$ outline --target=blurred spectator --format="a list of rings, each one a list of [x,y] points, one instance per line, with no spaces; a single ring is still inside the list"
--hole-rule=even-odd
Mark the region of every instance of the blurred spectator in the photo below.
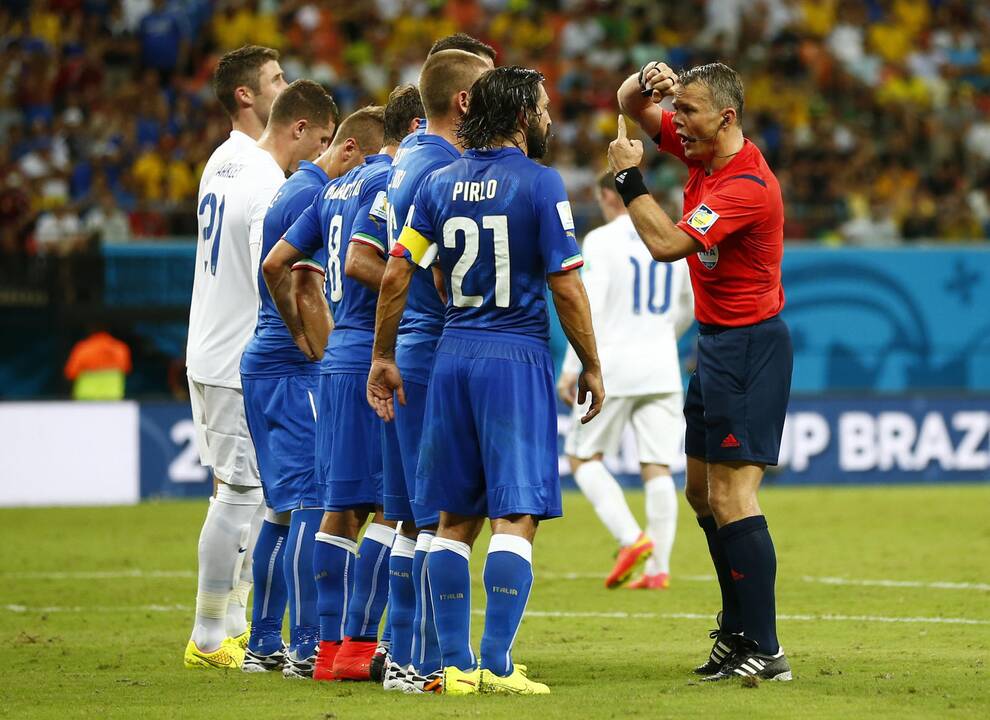
[[[84,240],[81,223],[78,215],[70,205],[64,203],[55,206],[52,210],[43,213],[38,220],[34,235],[37,250],[39,254],[65,255],[77,250]]]
[[[98,205],[90,210],[86,216],[84,226],[86,233],[100,242],[105,243],[125,243],[131,239],[130,225],[127,215],[118,207],[112,194],[108,191],[104,191],[100,197]]]
[[[109,190],[129,220],[133,236],[189,235],[198,177],[208,155],[229,133],[229,124],[209,85],[219,54],[248,42],[280,48],[288,79],[307,76],[327,85],[345,113],[369,102],[381,102],[394,84],[416,80],[426,52],[435,39],[461,29],[497,46],[499,64],[534,65],[546,75],[553,111],[552,161],[564,177],[580,221],[596,217],[587,181],[604,165],[605,149],[615,130],[615,88],[649,59],[663,59],[676,68],[721,60],[740,70],[748,92],[742,123],[780,177],[786,205],[786,237],[865,243],[927,238],[987,237],[986,178],[990,169],[990,4],[958,0],[706,0],[684,3],[622,3],[609,0],[377,0],[365,4],[306,0],[33,0],[0,8],[0,213],[17,215],[17,229],[0,228],[3,249],[18,248],[35,223],[53,224],[52,208],[70,201],[88,218]],[[656,162],[647,155],[660,196],[680,190],[683,167]],[[19,173],[16,187],[9,180],[12,167]]]
[[[101,401],[123,400],[125,392],[125,376],[132,371],[131,352],[127,344],[113,337],[104,330],[99,329],[77,343],[72,349],[64,369],[65,378],[73,382],[72,397],[76,400]]]

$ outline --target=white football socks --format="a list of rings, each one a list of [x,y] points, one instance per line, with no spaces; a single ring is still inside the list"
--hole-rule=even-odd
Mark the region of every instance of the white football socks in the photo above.
[[[576,483],[583,493],[591,503],[597,515],[619,544],[624,547],[633,544],[642,532],[640,527],[630,510],[620,485],[600,461],[592,460],[583,463],[574,475]]]
[[[676,531],[678,508],[678,499],[672,476],[666,475],[653,478],[644,484],[647,531],[654,543],[653,555],[647,560],[645,571],[649,576],[669,572],[669,562]]]
[[[263,498],[261,487],[233,486],[220,482],[216,498],[212,498],[199,538],[198,555],[199,567],[195,622],[191,638],[200,650],[210,652],[216,650],[228,635],[226,624],[229,599],[240,577],[240,565],[247,547],[252,521]],[[243,607],[240,618],[244,618]]]
[[[242,557],[237,580],[231,593],[226,615],[226,632],[228,637],[237,637],[246,631],[249,611],[248,600],[253,584],[253,553],[267,510],[262,498],[253,517],[250,522],[249,534],[245,545],[246,550]]]

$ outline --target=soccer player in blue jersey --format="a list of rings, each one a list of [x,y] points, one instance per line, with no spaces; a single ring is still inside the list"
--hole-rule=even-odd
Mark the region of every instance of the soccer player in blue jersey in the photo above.
[[[385,216],[385,180],[399,142],[424,114],[414,86],[395,90],[386,109],[367,109],[356,114],[367,129],[377,128],[380,152],[366,157],[364,164],[327,185],[266,258],[264,269],[273,294],[285,293],[287,269],[300,258],[326,250],[326,290],[335,322],[322,363],[318,407],[317,472],[324,485],[323,507],[326,511],[316,541],[313,566],[317,581],[321,643],[314,679],[369,679],[370,663],[376,648],[379,622],[387,600],[389,555],[395,527],[382,516],[381,428],[377,417],[362,401],[362,380],[370,364],[377,285],[383,272],[386,243]],[[306,343],[306,327],[298,318],[284,318],[298,341]],[[357,536],[368,515],[375,515],[358,549]],[[358,246],[369,246],[374,256],[361,256]]]
[[[381,286],[368,399],[382,418],[391,419],[408,397],[394,353],[397,331],[415,268],[439,263],[447,296],[444,327],[430,376],[414,501],[441,513],[439,527],[429,553],[428,572],[442,655],[444,693],[504,692],[522,694],[548,694],[547,686],[528,679],[523,668],[512,663],[511,651],[532,585],[532,544],[539,521],[562,514],[558,472],[556,413],[545,290],[548,283],[565,332],[584,366],[578,383],[581,400],[591,393],[591,405],[582,423],[599,413],[604,395],[589,306],[577,269],[582,265],[569,205],[560,174],[532,161],[545,153],[550,128],[549,101],[539,72],[511,66],[486,72],[471,88],[467,112],[457,134],[467,149],[464,157],[431,174],[417,189],[412,215],[391,254]],[[479,664],[470,645],[470,552],[486,516],[491,519],[493,533],[483,576],[488,602]]]
[[[423,268],[413,276],[396,348],[397,362],[405,380],[406,405],[398,407],[395,424],[383,424],[385,518],[401,522],[390,561],[390,616],[393,635],[383,686],[387,690],[422,692],[440,684],[440,654],[426,574],[426,559],[438,520],[438,514],[409,501],[415,496],[415,478],[424,417],[427,384],[443,322],[443,306],[431,271]],[[472,83],[491,66],[487,60],[460,50],[443,50],[428,57],[421,74],[419,88],[429,128],[406,139],[390,171],[387,192],[389,245],[394,247],[418,187],[429,174],[461,157],[456,130],[467,108],[467,96]]]
[[[266,516],[255,549],[253,614],[250,639],[242,668],[246,672],[282,671],[286,677],[311,677],[319,638],[315,580],[311,572],[314,538],[323,514],[322,499],[317,490],[313,459],[316,433],[315,403],[320,367],[299,349],[281,317],[258,269],[260,307],[254,336],[241,357],[240,368],[247,422],[257,454],[266,503]],[[280,189],[264,218],[261,257],[265,256],[332,177],[338,177],[364,161],[358,139],[348,134],[348,127],[342,127],[332,145],[313,162],[304,162]],[[311,284],[310,294],[323,294],[322,257],[320,264],[308,259],[306,269],[316,269],[320,273],[300,272],[292,275],[301,295],[306,293],[305,284]],[[283,649],[281,628],[287,600],[290,614],[290,643],[287,656]],[[329,330],[329,312],[323,302],[324,336]],[[334,109],[334,125],[340,122]]]

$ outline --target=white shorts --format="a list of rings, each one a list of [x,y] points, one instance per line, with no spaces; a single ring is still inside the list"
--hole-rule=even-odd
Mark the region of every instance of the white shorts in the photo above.
[[[565,442],[565,451],[568,455],[582,459],[588,459],[599,453],[610,455],[618,451],[624,428],[631,423],[635,435],[639,462],[671,466],[683,453],[684,421],[682,392],[675,393],[607,398],[600,414],[584,426],[579,421],[587,409],[574,405],[571,427]]]
[[[242,391],[237,389],[208,385],[189,379],[190,397],[192,412],[201,464],[212,468],[216,478],[233,485],[261,486],[260,476],[255,452],[247,424]]]

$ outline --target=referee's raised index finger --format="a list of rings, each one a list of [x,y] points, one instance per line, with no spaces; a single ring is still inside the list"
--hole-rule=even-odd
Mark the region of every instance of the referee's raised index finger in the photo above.
[[[627,139],[627,132],[624,115],[620,114],[618,117],[618,128],[617,139]]]

